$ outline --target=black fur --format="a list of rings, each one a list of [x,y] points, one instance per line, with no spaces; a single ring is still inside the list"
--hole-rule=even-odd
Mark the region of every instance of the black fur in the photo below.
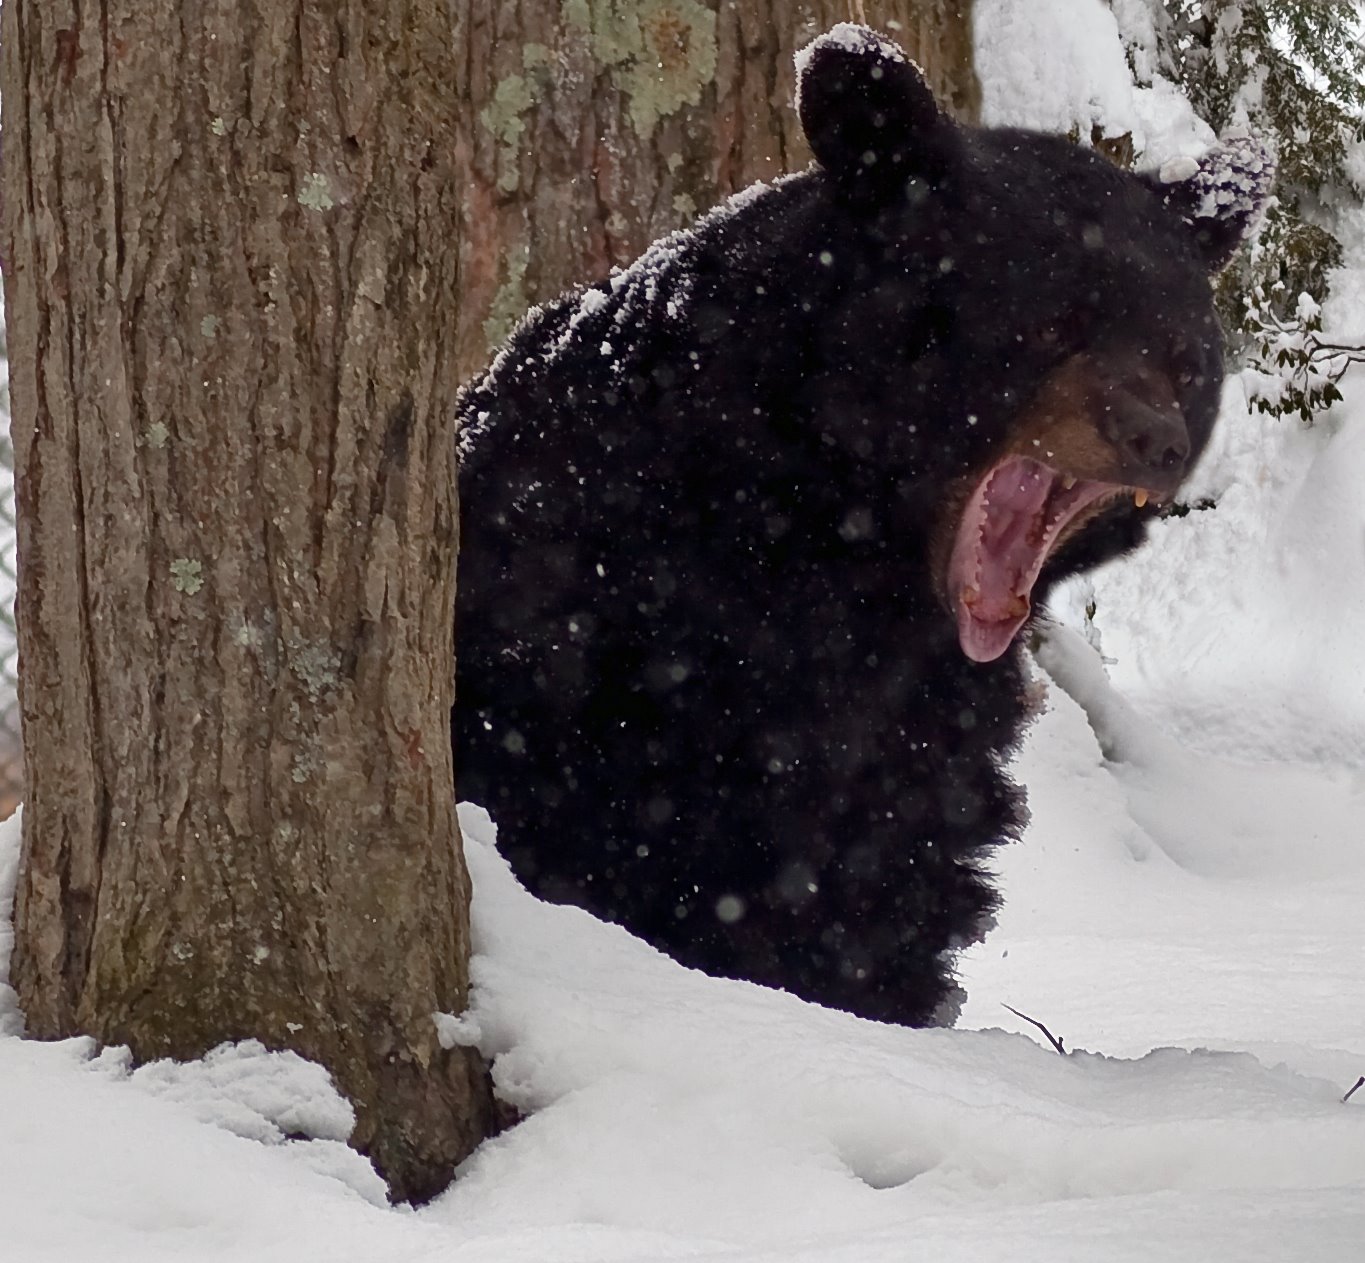
[[[846,37],[816,44],[802,75],[802,119],[824,165],[738,199],[653,249],[628,271],[530,314],[488,371],[464,393],[456,763],[460,794],[491,809],[503,849],[530,890],[619,921],[689,965],[774,985],[855,1013],[914,1024],[953,1017],[952,953],[978,938],[996,900],[983,867],[994,844],[1018,836],[1023,796],[1001,768],[1028,719],[1018,647],[985,666],[966,660],[933,579],[933,542],[950,513],[949,490],[1006,444],[1021,409],[1068,354],[1139,350],[1181,378],[1180,400],[1196,452],[1212,426],[1221,377],[1221,343],[1197,238],[1150,185],[1059,139],[1011,130],[962,130],[937,113],[914,69],[867,32],[864,49]],[[1050,564],[1044,583],[1134,544],[1146,512],[1114,510]]]

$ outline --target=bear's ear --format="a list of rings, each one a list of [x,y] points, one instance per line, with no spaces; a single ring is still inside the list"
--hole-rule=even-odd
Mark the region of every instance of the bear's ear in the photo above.
[[[1227,139],[1198,160],[1183,158],[1170,161],[1158,171],[1142,178],[1191,229],[1201,253],[1211,273],[1221,270],[1256,228],[1270,196],[1275,178],[1275,163],[1263,144],[1250,136]]]
[[[842,22],[796,53],[798,115],[814,154],[821,165],[846,186],[868,190],[903,186],[914,175],[930,178],[945,165],[957,134],[954,123],[941,111],[920,72],[899,46],[863,26]]]

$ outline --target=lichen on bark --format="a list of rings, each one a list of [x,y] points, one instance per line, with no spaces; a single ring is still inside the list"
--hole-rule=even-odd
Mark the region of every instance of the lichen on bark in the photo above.
[[[455,8],[456,26],[470,43],[462,142],[473,161],[462,205],[461,267],[467,300],[455,334],[462,375],[476,372],[526,307],[627,264],[649,245],[747,184],[803,167],[810,157],[791,107],[794,51],[828,26],[851,17],[848,0],[531,0],[514,6],[478,0]],[[888,0],[868,10],[869,21],[891,32],[921,64],[939,99],[962,118],[973,119],[980,98],[971,65],[970,4],[965,0]]]
[[[570,26],[588,35],[593,54],[602,66],[611,68],[615,83],[627,97],[629,117],[638,135],[648,140],[660,120],[687,105],[697,105],[707,84],[714,78],[717,63],[716,12],[695,0],[565,0],[565,16]]]

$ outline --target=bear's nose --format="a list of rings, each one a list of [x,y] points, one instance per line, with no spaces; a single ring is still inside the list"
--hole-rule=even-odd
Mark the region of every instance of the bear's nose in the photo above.
[[[1190,450],[1190,441],[1183,417],[1178,408],[1153,406],[1123,391],[1109,403],[1109,439],[1118,453],[1123,470],[1133,482],[1148,485],[1157,480],[1162,486],[1174,484],[1183,474]]]

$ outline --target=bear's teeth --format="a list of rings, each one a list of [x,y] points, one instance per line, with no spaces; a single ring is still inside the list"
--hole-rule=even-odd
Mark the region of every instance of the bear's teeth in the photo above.
[[[1144,507],[1148,499],[1148,493],[1145,489],[1137,488],[1134,493],[1134,502],[1136,507],[1140,508]]]
[[[1007,619],[1022,617],[1028,613],[1031,607],[1027,597],[1018,593],[1011,592],[1008,604],[1003,614],[993,614],[985,621],[1003,621]],[[963,606],[970,610],[979,605],[982,600],[982,594],[976,586],[970,586],[962,590],[960,599]]]
[[[1067,475],[1063,477],[1062,484],[1064,490],[1070,490],[1075,486],[1078,480],[1075,476]]]

